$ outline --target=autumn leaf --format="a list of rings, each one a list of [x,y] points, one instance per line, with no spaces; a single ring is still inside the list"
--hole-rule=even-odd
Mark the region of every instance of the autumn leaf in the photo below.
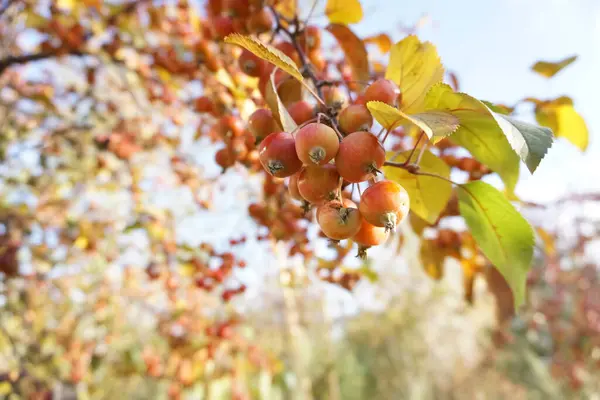
[[[544,61],[538,61],[531,67],[533,71],[547,78],[551,78],[578,59],[577,55],[573,55],[562,60],[554,62]]]
[[[271,74],[265,90],[265,100],[276,120],[285,132],[293,132],[297,127],[297,125],[283,104],[277,92],[277,89],[275,85],[275,75],[278,69],[276,67]]]
[[[381,126],[387,130],[392,130],[406,122],[405,114],[401,113],[398,109],[385,103],[377,101],[371,101],[367,103],[367,107],[373,117]]]
[[[352,24],[360,22],[363,17],[363,11],[359,0],[327,0],[325,12],[331,24]]]
[[[404,187],[408,192],[410,199],[410,210],[431,224],[435,223],[439,216],[446,206],[452,193],[452,186],[449,181],[436,177],[412,174],[405,169],[389,166],[382,169],[386,178],[395,181]],[[429,151],[424,151],[419,164],[419,171],[437,175],[446,179],[450,179],[450,169],[446,163]],[[400,154],[394,161],[402,162],[406,161],[412,151],[407,151]],[[392,153],[388,153],[388,159],[391,157]]]
[[[519,307],[524,301],[525,297],[526,277],[531,265],[533,255],[534,237],[532,228],[519,212],[514,208],[502,193],[492,186],[482,181],[475,181],[460,186],[458,194],[460,212],[476,242],[486,256],[506,279],[514,295],[515,308]]]
[[[343,51],[347,61],[351,67],[354,80],[366,83],[370,78],[370,72],[368,54],[364,42],[357,37],[347,26],[339,24],[331,24],[326,28],[336,39]]]
[[[297,4],[297,0],[278,0],[275,6],[275,9],[279,14],[288,19],[292,19],[297,16],[297,10],[298,6]]]
[[[440,280],[443,278],[444,270],[444,264],[447,254],[436,244],[434,240],[420,240],[420,249],[419,254],[422,267],[425,273],[434,280]]]
[[[379,49],[381,53],[385,54],[389,52],[392,46],[392,42],[390,37],[386,34],[379,34],[377,35],[368,37],[362,40],[366,44],[376,44]]]
[[[574,108],[572,100],[567,97],[563,96],[553,100],[541,102],[536,105],[535,112],[536,119],[538,123],[553,130],[556,137],[563,137],[579,148],[580,150],[585,151],[589,143],[589,132],[585,121],[581,116]]]
[[[390,80],[396,83],[400,89],[402,96],[400,108],[407,114],[412,114],[423,111],[424,100],[427,93],[432,86],[442,81],[444,74],[444,70],[440,59],[434,46],[428,42],[420,42],[416,36],[410,35],[394,45],[391,50],[390,60],[388,66],[385,77]]]
[[[272,46],[261,42],[255,38],[235,33],[226,36],[224,40],[227,43],[236,44],[246,49],[262,59],[263,59],[283,70],[301,82],[303,82],[303,78],[294,61],[290,59],[287,55]]]

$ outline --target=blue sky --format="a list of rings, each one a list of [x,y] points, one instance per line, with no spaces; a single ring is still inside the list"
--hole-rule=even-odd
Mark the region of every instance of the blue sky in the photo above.
[[[419,37],[435,44],[445,66],[458,73],[462,90],[478,98],[510,104],[526,96],[550,98],[565,94],[574,98],[576,108],[585,118],[591,133],[590,147],[584,155],[563,139],[556,142],[533,176],[523,170],[523,179],[517,189],[517,194],[528,200],[545,201],[573,192],[600,191],[600,143],[593,134],[600,132],[600,103],[597,98],[600,87],[600,0],[412,0],[361,0],[366,18],[353,28],[361,35],[384,32],[392,34],[395,39],[400,38],[398,24],[411,25],[424,14],[429,15],[431,21],[418,32]],[[558,60],[573,54],[579,55],[578,61],[550,80],[537,75],[529,69],[536,60]]]

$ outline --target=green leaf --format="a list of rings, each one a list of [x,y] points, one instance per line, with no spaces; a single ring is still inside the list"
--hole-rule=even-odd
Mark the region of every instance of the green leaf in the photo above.
[[[577,56],[575,55],[566,58],[562,60],[556,62],[540,61],[537,62],[531,67],[533,71],[547,78],[551,78],[559,72],[577,60]]]
[[[507,138],[513,149],[527,166],[531,173],[535,171],[541,161],[553,143],[553,135],[550,129],[527,123],[516,120],[507,116],[492,112],[492,114]]]
[[[395,181],[404,187],[408,193],[410,198],[410,210],[431,224],[435,223],[439,216],[449,201],[452,191],[452,186],[450,182],[436,177],[412,174],[404,169],[390,166],[383,168],[385,178]],[[421,172],[436,174],[444,178],[449,179],[450,175],[450,169],[446,163],[429,151],[425,151],[421,159],[419,166]],[[411,151],[407,151],[400,154],[397,158],[398,163],[406,161]],[[392,153],[388,153],[388,158],[391,157]]]
[[[435,47],[430,42],[421,42],[415,35],[410,35],[394,45],[391,50],[389,63],[386,72],[385,78],[390,80],[397,84],[400,89],[402,95],[400,107],[403,111],[409,114],[417,113],[423,111],[423,105],[425,97],[429,89],[434,85],[443,81],[444,69]]]
[[[513,150],[506,136],[490,110],[480,101],[466,94],[453,91],[447,84],[436,84],[428,93],[425,99],[425,106],[426,110],[446,111],[456,117],[461,124],[449,139],[456,144],[465,148],[479,161],[487,166],[500,175],[507,189],[512,192],[516,185],[519,175],[519,157]]]
[[[519,212],[514,208],[502,193],[492,186],[482,181],[475,181],[460,186],[458,194],[460,212],[465,220],[470,232],[486,257],[490,260],[505,278],[512,290],[515,301],[515,307],[519,307],[525,300],[526,278],[532,262],[534,243],[534,237],[532,228]]]

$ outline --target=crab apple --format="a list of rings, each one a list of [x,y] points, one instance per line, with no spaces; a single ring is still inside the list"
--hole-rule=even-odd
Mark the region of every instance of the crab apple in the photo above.
[[[358,252],[358,256],[362,258],[366,256],[366,250],[371,247],[379,245],[386,241],[388,236],[387,230],[383,227],[378,227],[371,224],[361,215],[361,222],[359,230],[352,238],[353,241],[358,244],[359,248]]]
[[[334,86],[326,86],[322,88],[323,99],[326,105],[329,107],[340,109],[346,106],[348,102],[348,97],[340,87]]]
[[[304,100],[300,100],[291,104],[287,109],[290,115],[296,124],[300,125],[314,118],[316,113],[316,110],[314,106],[308,102]]]
[[[259,77],[263,74],[265,65],[265,61],[246,49],[243,50],[238,60],[238,63],[241,70],[246,74],[253,77]]]
[[[298,40],[301,47],[304,51],[309,52],[319,48],[321,43],[321,34],[320,29],[316,26],[307,26],[302,33],[302,34],[298,36]]]
[[[206,11],[209,16],[215,16],[221,14],[223,7],[223,1],[221,0],[208,0],[206,4]]]
[[[326,164],[322,166],[305,166],[301,171],[298,178],[298,189],[301,196],[307,201],[313,204],[328,200],[332,200],[336,198],[340,177],[334,164]]]
[[[221,149],[215,153],[215,161],[218,165],[224,169],[226,169],[232,166],[235,162],[235,158],[230,149],[226,148]]]
[[[354,207],[346,207],[339,201],[331,201],[319,207],[317,221],[324,234],[329,238],[335,240],[342,240],[350,238],[356,234],[360,228],[362,218],[358,209]]]
[[[299,66],[301,65],[301,61],[297,51],[293,44],[290,42],[283,41],[275,45],[276,49],[277,49],[286,55]]]
[[[371,127],[373,123],[373,118],[367,107],[364,105],[358,104],[354,104],[343,109],[338,116],[339,127],[343,132],[348,134],[359,131],[368,131]]]
[[[246,139],[240,137],[236,137],[229,143],[228,147],[232,155],[235,160],[244,160],[248,153],[248,148],[245,143]]]
[[[225,115],[219,119],[216,127],[217,131],[222,138],[239,137],[243,136],[245,132],[244,125],[243,121],[239,118],[235,116],[231,115]]]
[[[248,122],[249,128],[252,133],[257,139],[261,140],[270,134],[275,132],[279,130],[278,125],[273,116],[272,112],[268,109],[257,109],[249,118]]]
[[[317,71],[324,71],[327,65],[327,61],[325,58],[321,49],[314,49],[309,52],[308,55],[309,60],[314,67]]]
[[[366,102],[373,101],[380,101],[386,103],[390,105],[394,105],[398,97],[399,91],[396,85],[392,82],[386,79],[380,78],[368,86],[364,94],[365,100]]]
[[[217,57],[216,52],[209,42],[205,40],[201,40],[196,47],[201,56],[202,63],[212,72],[216,72],[220,69],[222,65],[221,60]]]
[[[262,141],[259,150],[259,157],[264,169],[273,176],[282,178],[290,176],[299,171],[302,167],[302,162],[298,159],[295,148],[295,141],[292,135],[286,132],[277,132],[269,135]]]
[[[223,6],[224,12],[232,16],[237,17],[248,17],[250,13],[250,9],[249,0],[223,0]]]
[[[388,230],[394,230],[409,212],[409,206],[410,202],[408,193],[402,186],[395,182],[390,180],[383,180],[372,185],[363,192],[359,205],[359,209],[364,218],[373,225],[380,227],[384,227]]]
[[[233,20],[230,16],[224,15],[220,15],[212,18],[212,24],[214,36],[218,39],[222,39],[226,36],[230,34],[235,32]]]
[[[269,10],[265,7],[250,15],[248,22],[248,30],[254,33],[262,33],[270,31],[273,27],[274,21],[273,17]]]
[[[214,103],[209,97],[205,96],[202,96],[195,99],[195,108],[197,112],[202,113],[214,113],[216,109],[216,107]]]
[[[295,136],[295,144],[298,157],[304,164],[309,165],[315,164],[318,165],[324,165],[334,158],[338,151],[339,147],[339,140],[337,135],[331,127],[321,123],[311,123],[304,126],[298,130]]]
[[[374,176],[385,161],[385,151],[382,145],[374,135],[365,131],[357,131],[345,137],[341,142],[335,161],[340,175],[347,181],[353,183],[363,182]]]
[[[303,201],[304,199],[300,193],[299,190],[298,185],[299,177],[300,173],[296,173],[289,178],[288,186],[288,190],[291,197],[296,200]]]

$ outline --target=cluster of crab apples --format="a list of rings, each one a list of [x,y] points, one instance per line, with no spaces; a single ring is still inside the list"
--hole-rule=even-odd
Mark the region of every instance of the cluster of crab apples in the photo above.
[[[289,178],[288,187],[291,198],[316,207],[316,219],[324,235],[335,241],[350,239],[359,245],[359,254],[363,255],[366,249],[384,242],[388,235],[409,212],[409,195],[402,186],[391,180],[377,180],[386,158],[385,149],[377,137],[369,131],[373,123],[373,119],[365,103],[374,100],[394,104],[398,95],[394,85],[389,81],[380,79],[367,88],[360,102],[344,107],[335,119],[325,116],[305,122],[292,132],[283,132],[279,130],[271,112],[266,109],[258,109],[249,119],[249,128],[257,138],[262,138],[258,150],[260,162],[265,170],[274,177]],[[358,204],[351,199],[351,194],[343,190],[346,186],[368,182],[368,186],[361,194]]]

